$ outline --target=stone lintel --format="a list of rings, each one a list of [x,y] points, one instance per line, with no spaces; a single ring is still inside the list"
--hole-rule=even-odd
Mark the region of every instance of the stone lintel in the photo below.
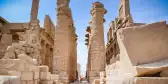
[[[15,32],[24,32],[25,30],[25,29],[29,28],[29,23],[10,23],[6,24],[2,27],[5,31],[2,30],[3,33],[6,33],[10,31]],[[9,29],[9,31],[6,31],[6,29]]]

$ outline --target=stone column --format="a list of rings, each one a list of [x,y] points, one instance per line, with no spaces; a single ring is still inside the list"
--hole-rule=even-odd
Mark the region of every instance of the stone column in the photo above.
[[[70,37],[69,32],[70,17],[69,16],[71,15],[71,11],[68,5],[69,4],[63,4],[61,5],[57,5],[57,19],[56,26],[55,39],[54,46],[53,63],[53,72],[54,74],[58,74],[60,77],[60,81],[63,82],[68,83],[68,76],[69,78],[68,72],[69,58],[71,54],[70,53],[70,46],[71,42],[69,41]],[[65,1],[63,0],[57,0],[57,4],[60,1]]]
[[[90,75],[90,83],[92,83],[94,79],[95,79],[99,78],[99,74],[100,72],[105,70],[105,50],[104,35],[104,28],[103,24],[105,20],[104,19],[104,14],[107,12],[106,9],[105,9],[103,4],[99,2],[95,2],[92,7],[91,12],[92,17],[91,28],[90,47],[90,51],[91,69],[89,77]]]
[[[29,28],[26,29],[26,37],[27,39],[26,40],[27,44],[32,46],[34,49],[34,53],[33,53],[29,55],[35,59],[37,59],[38,63],[41,64],[40,49],[41,49],[40,42],[40,36],[39,38],[40,34],[40,29],[39,20],[37,18],[38,14],[39,0],[33,0],[32,3],[31,18],[30,17],[31,21],[30,19],[30,24]]]
[[[37,20],[38,12],[39,4],[39,0],[32,0],[32,4],[31,15],[31,22],[33,20]]]

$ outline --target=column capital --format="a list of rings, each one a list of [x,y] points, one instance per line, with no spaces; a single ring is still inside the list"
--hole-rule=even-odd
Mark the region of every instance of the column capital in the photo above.
[[[92,15],[96,12],[98,11],[102,11],[102,13],[106,14],[107,12],[107,10],[105,9],[103,4],[99,2],[96,2],[92,4],[92,8],[91,11],[90,11]]]

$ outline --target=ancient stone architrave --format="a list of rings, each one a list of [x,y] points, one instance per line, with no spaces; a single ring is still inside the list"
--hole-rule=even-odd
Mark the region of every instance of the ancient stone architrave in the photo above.
[[[104,36],[104,29],[103,25],[104,21],[104,13],[105,15],[107,11],[106,10],[104,7],[104,5],[99,2],[94,2],[91,11],[92,18],[91,25],[90,45],[90,54],[91,66],[90,70],[91,70],[89,75],[90,77],[90,82],[92,83],[95,77],[99,77],[99,72],[104,71],[105,67],[105,51]]]

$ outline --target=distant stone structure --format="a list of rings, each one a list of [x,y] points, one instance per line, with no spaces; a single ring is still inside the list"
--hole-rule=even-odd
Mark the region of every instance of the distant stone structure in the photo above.
[[[95,79],[99,78],[100,77],[99,74],[100,72],[105,70],[105,51],[104,34],[104,27],[103,25],[105,21],[104,16],[105,13],[106,15],[106,9],[105,9],[103,4],[99,2],[94,2],[96,3],[93,3],[91,11],[92,18],[90,23],[91,31],[89,36],[89,34],[85,35],[90,38],[85,40],[88,41],[89,41],[88,47],[89,51],[89,64],[88,62],[89,69],[88,73],[89,77],[89,81],[92,83],[94,80]],[[88,31],[90,30],[88,27]]]
[[[40,54],[41,56],[42,64],[50,66],[49,67],[49,71],[52,72],[52,69],[53,65],[52,67],[53,52],[54,44],[55,30],[55,26],[51,19],[48,15],[46,15],[44,21],[44,23],[43,28],[40,28],[40,38],[41,50]]]
[[[56,27],[54,47],[53,67],[53,73],[58,74],[59,74],[61,81],[66,83],[70,82],[76,79],[77,65],[77,36],[75,32],[75,28],[73,22],[72,14],[71,13],[71,9],[69,8],[69,4],[70,0],[57,0],[57,18]]]

